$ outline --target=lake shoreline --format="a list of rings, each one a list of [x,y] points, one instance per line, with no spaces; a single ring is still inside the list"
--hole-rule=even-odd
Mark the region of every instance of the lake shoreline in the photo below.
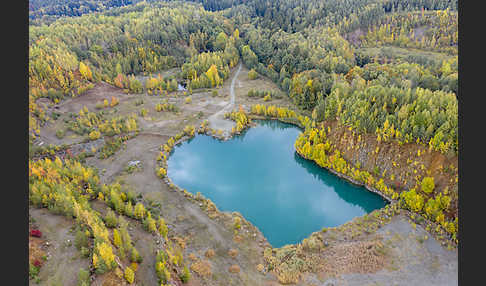
[[[324,169],[341,180],[346,183],[351,183],[352,186],[363,187],[368,191],[378,195],[386,205],[393,201],[376,190],[358,182],[342,174],[338,173],[331,169],[325,168]],[[220,135],[222,134],[217,135],[217,132],[211,132],[207,130],[203,130],[199,129],[197,133],[211,137],[220,141],[226,141],[235,138],[235,134],[240,136],[247,132],[252,127],[257,126],[257,123],[253,121],[242,130],[229,136]],[[182,192],[186,196],[193,196],[196,194],[189,191],[185,191],[182,187],[175,184],[168,174],[163,179],[164,181],[169,187]],[[298,128],[301,133],[302,127],[290,120],[280,120],[272,118],[267,118],[259,117],[261,118],[252,117],[252,119],[268,121],[275,121],[291,125]],[[173,146],[180,146],[183,142],[191,140],[196,136],[185,136],[174,142]],[[292,147],[294,154],[296,152],[301,158],[305,159],[319,170],[322,170],[322,167],[318,165],[313,161],[307,159],[302,156]],[[169,171],[168,163],[164,162],[162,167]],[[168,161],[169,156],[172,156],[174,149],[172,149],[167,158]],[[347,222],[344,222],[332,227],[339,227]],[[301,243],[301,239],[300,241],[291,244],[297,244]],[[231,213],[231,211],[224,211],[227,213]],[[364,214],[360,214],[358,217],[362,216]],[[292,138],[292,146],[294,142]],[[381,205],[378,209],[382,209]],[[367,214],[370,211],[366,211]],[[310,233],[316,232],[314,231]]]

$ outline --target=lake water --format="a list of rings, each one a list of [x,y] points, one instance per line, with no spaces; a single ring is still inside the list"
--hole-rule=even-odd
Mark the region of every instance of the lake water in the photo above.
[[[294,143],[301,131],[298,127],[289,124],[271,121],[257,121],[259,125],[251,128],[243,134],[224,142],[205,135],[199,135],[176,146],[168,161],[168,176],[178,186],[194,194],[199,192],[213,201],[221,211],[238,211],[261,231],[273,247],[280,247],[286,244],[296,243],[324,227],[332,227],[340,225],[357,216],[361,216],[374,210],[385,206],[386,202],[378,195],[351,184],[321,168],[313,162],[302,158],[295,152]]]

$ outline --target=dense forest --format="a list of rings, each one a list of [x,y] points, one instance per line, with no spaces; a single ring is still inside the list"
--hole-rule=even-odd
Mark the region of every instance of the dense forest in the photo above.
[[[141,2],[141,0],[31,0],[29,3],[29,18],[30,24],[36,25],[39,24],[51,23],[60,17],[67,16],[67,17],[76,16],[80,16],[87,13],[94,12],[99,12],[113,8],[124,6]]]
[[[211,81],[227,78],[228,66],[233,67],[237,62],[238,54],[235,47],[236,41],[232,35],[234,31],[233,25],[223,17],[190,4],[176,3],[150,5],[145,3],[137,5],[114,9],[104,14],[89,14],[78,17],[62,19],[50,25],[32,26],[29,31],[29,84],[30,96],[29,105],[31,113],[30,122],[31,134],[34,135],[38,128],[38,124],[46,120],[44,113],[35,102],[36,98],[47,97],[56,103],[66,96],[75,97],[92,87],[94,82],[104,81],[137,92],[143,87],[132,75],[142,73],[149,73],[181,65],[187,61],[185,67],[186,77],[191,80],[191,85],[201,86],[214,85]],[[213,63],[216,67],[217,75],[213,69],[209,77],[205,74]],[[194,74],[193,70],[197,72],[198,81]],[[159,29],[162,25],[166,29]]]
[[[101,82],[123,89],[124,93],[161,96],[163,100],[155,106],[155,111],[178,113],[181,108],[168,101],[168,94],[177,90],[180,82],[184,84],[185,103],[190,103],[193,91],[222,87],[236,65],[242,62],[250,70],[249,77],[270,79],[279,89],[278,97],[274,91],[249,90],[247,97],[268,99],[285,97],[296,106],[295,110],[277,106],[253,105],[248,113],[241,108],[228,113],[226,117],[237,122],[231,133],[237,135],[252,123],[250,116],[266,116],[296,123],[305,129],[295,144],[297,153],[321,166],[335,170],[361,182],[367,182],[390,197],[403,201],[404,207],[437,223],[457,242],[457,179],[453,190],[435,188],[429,177],[420,178],[413,189],[397,192],[374,175],[346,162],[339,151],[328,141],[329,129],[323,127],[330,122],[357,135],[372,135],[378,141],[397,145],[416,144],[450,158],[458,156],[458,69],[458,25],[457,0],[245,0],[148,1],[132,0],[30,0],[29,5],[29,139],[31,146],[41,133],[41,127],[53,119],[42,102],[55,106],[67,99],[81,96]],[[135,263],[141,260],[127,230],[126,217],[142,222],[146,231],[168,237],[164,218],[145,209],[143,202],[114,184],[102,185],[96,171],[71,158],[63,161],[53,156],[39,160],[29,159],[29,199],[32,205],[69,217],[76,217],[76,229],[80,251],[90,257],[97,275],[117,269],[116,259]],[[138,132],[137,115],[106,117],[103,111],[93,112],[85,108],[72,115],[66,130],[95,141],[102,136],[113,138],[100,156],[106,158],[127,139],[126,134]],[[187,281],[190,275],[180,249],[172,245],[156,257],[155,266],[159,282],[166,283],[176,272],[181,281]],[[194,137],[195,127],[188,126],[161,149],[157,177],[166,178],[165,162],[175,142],[184,136]],[[104,217],[90,207],[89,200],[99,200],[112,210]],[[100,103],[95,107],[101,109],[118,105],[117,98]],[[178,70],[172,75],[163,77],[159,73],[172,69]],[[133,272],[123,273],[126,281],[133,281]],[[142,108],[141,115],[145,116],[148,111]],[[58,138],[63,138],[63,131],[59,131]]]

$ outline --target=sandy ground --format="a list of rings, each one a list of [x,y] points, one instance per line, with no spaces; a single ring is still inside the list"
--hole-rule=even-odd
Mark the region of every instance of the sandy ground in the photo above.
[[[193,278],[189,285],[280,285],[273,273],[261,274],[255,267],[264,261],[262,253],[266,244],[263,235],[253,226],[243,224],[241,232],[242,240],[238,242],[235,238],[232,227],[232,213],[226,213],[216,218],[210,218],[200,202],[191,200],[170,188],[155,175],[156,157],[162,144],[189,124],[198,126],[203,120],[213,118],[212,124],[218,126],[219,116],[237,104],[246,107],[258,103],[292,107],[288,98],[274,99],[264,103],[261,98],[250,98],[246,95],[250,89],[278,91],[278,86],[262,76],[255,80],[248,80],[248,69],[241,64],[232,70],[230,79],[217,89],[219,96],[213,97],[210,90],[194,91],[191,104],[185,104],[183,96],[169,97],[169,102],[176,104],[180,109],[179,113],[155,111],[155,105],[163,99],[159,96],[133,95],[124,94],[121,90],[103,83],[98,84],[83,96],[66,100],[57,110],[62,114],[59,119],[41,129],[42,139],[45,144],[72,143],[82,141],[81,137],[71,138],[69,133],[62,139],[55,138],[55,129],[65,127],[63,120],[69,112],[77,112],[85,105],[92,112],[97,101],[113,96],[120,98],[120,103],[109,116],[138,113],[142,107],[148,110],[147,117],[139,117],[140,135],[127,141],[125,146],[108,159],[87,158],[86,163],[98,169],[103,183],[120,181],[123,188],[142,194],[148,204],[160,204],[158,211],[166,220],[171,234],[186,239],[185,260],[191,265],[201,259],[208,259],[211,269],[211,276],[204,278],[192,271]],[[398,215],[372,235],[389,247],[387,255],[392,264],[374,273],[348,273],[332,278],[325,278],[319,273],[308,273],[297,285],[457,285],[457,250],[448,250],[428,235],[429,239],[421,243],[419,238],[427,234],[419,225],[415,230],[403,215]],[[30,213],[37,221],[41,230],[54,247],[49,249],[51,257],[40,273],[41,285],[75,285],[79,268],[88,266],[88,260],[79,258],[79,253],[73,246],[61,247],[69,239],[73,240],[73,235],[69,232],[72,222],[63,217],[54,215],[45,210],[30,209]],[[154,266],[156,239],[134,223],[132,232],[136,245],[144,259],[136,274],[138,285],[156,285]],[[139,160],[142,168],[128,174],[125,169],[129,162]],[[241,271],[236,274],[229,272],[229,265],[238,265]],[[209,249],[215,250],[215,256],[207,258],[203,254]],[[231,248],[239,251],[235,258],[228,254]],[[144,104],[137,106],[133,103],[142,98]],[[194,262],[189,256],[195,257]]]

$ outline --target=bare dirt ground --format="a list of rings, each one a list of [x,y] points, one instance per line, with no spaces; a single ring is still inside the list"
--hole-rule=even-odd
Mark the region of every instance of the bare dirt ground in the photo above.
[[[56,285],[76,286],[79,268],[88,269],[89,265],[89,260],[81,255],[74,245],[74,234],[70,230],[73,225],[73,221],[59,215],[55,215],[51,213],[46,209],[29,208],[29,213],[35,220],[44,238],[49,244],[46,255],[48,259],[41,268],[39,273],[40,283],[37,285]],[[29,285],[35,285],[33,281],[29,281]]]
[[[343,265],[340,269],[337,269],[338,277],[320,279],[313,275],[309,275],[306,279],[309,284],[306,285],[312,285],[312,281],[319,285],[429,285],[458,285],[458,264],[457,250],[448,250],[442,246],[434,239],[430,235],[424,228],[418,225],[414,229],[405,215],[396,215],[392,220],[377,231],[376,235],[381,238],[382,243],[386,246],[387,251],[386,256],[389,261],[385,267],[372,269],[373,271],[362,273],[358,273],[362,271],[349,271],[349,265],[353,265],[353,260],[344,260],[348,263]],[[346,257],[345,253],[338,257]],[[372,260],[366,263],[372,264]],[[336,256],[335,261],[339,262]],[[324,272],[319,274],[324,276]]]
[[[112,96],[119,98],[120,104],[110,110],[110,116],[140,113],[141,107],[149,111],[145,117],[138,116],[138,124],[141,130],[138,136],[127,141],[124,147],[107,159],[87,158],[85,163],[98,169],[102,183],[120,182],[122,187],[143,195],[144,200],[151,205],[160,204],[160,213],[168,223],[169,233],[186,241],[184,256],[189,265],[201,265],[200,261],[206,261],[210,268],[210,275],[203,277],[191,269],[192,278],[188,285],[280,285],[274,272],[261,273],[257,269],[257,264],[264,264],[263,251],[267,245],[262,234],[254,227],[243,223],[239,236],[235,237],[231,218],[237,214],[227,213],[211,218],[202,202],[185,197],[183,193],[173,190],[155,174],[156,158],[161,146],[172,136],[183,130],[184,126],[191,124],[197,127],[202,121],[219,112],[226,106],[231,104],[231,90],[234,86],[234,107],[241,105],[245,108],[257,103],[272,104],[295,108],[286,96],[265,102],[260,98],[251,98],[246,95],[250,89],[278,91],[278,87],[268,79],[262,76],[254,80],[248,80],[248,69],[242,64],[232,70],[230,78],[217,89],[219,96],[211,96],[212,89],[193,92],[191,103],[185,103],[184,96],[172,96],[167,99],[181,109],[179,113],[155,111],[155,105],[163,100],[162,96],[133,95],[124,94],[121,89],[100,82],[84,95],[64,101],[56,111],[62,114],[57,120],[41,129],[42,139],[46,144],[72,143],[82,141],[81,137],[71,138],[69,133],[61,140],[55,136],[55,128],[65,128],[64,120],[69,112],[78,112],[84,105],[93,112],[97,102]],[[340,261],[346,265],[351,265],[361,256],[352,254],[351,250],[360,253],[368,251],[366,241],[376,241],[386,246],[386,259],[374,261],[379,267],[371,268],[363,272],[349,266],[347,273],[341,273],[340,267],[328,268],[329,273],[306,273],[297,285],[457,285],[457,250],[448,250],[428,235],[429,239],[420,242],[427,232],[419,226],[415,230],[403,215],[395,217],[375,233],[353,241],[336,240],[326,252],[316,253],[322,256],[328,255],[329,264]],[[74,246],[63,246],[68,239],[74,240],[69,230],[73,222],[63,217],[54,215],[45,210],[31,209],[30,213],[37,221],[41,230],[52,244],[49,261],[40,269],[41,285],[75,285],[79,268],[88,266],[89,260],[81,258]],[[138,224],[133,224],[131,234],[144,260],[136,273],[137,285],[157,285],[154,268],[156,237],[146,233]],[[128,174],[125,169],[130,161],[140,161],[141,168]],[[240,273],[230,273],[230,265],[238,265]],[[211,248],[216,255],[207,258],[205,254]],[[230,255],[230,248],[238,251],[236,256]],[[143,98],[143,104],[136,106],[135,102]],[[335,277],[328,275],[334,271]],[[343,254],[350,255],[346,259]]]

